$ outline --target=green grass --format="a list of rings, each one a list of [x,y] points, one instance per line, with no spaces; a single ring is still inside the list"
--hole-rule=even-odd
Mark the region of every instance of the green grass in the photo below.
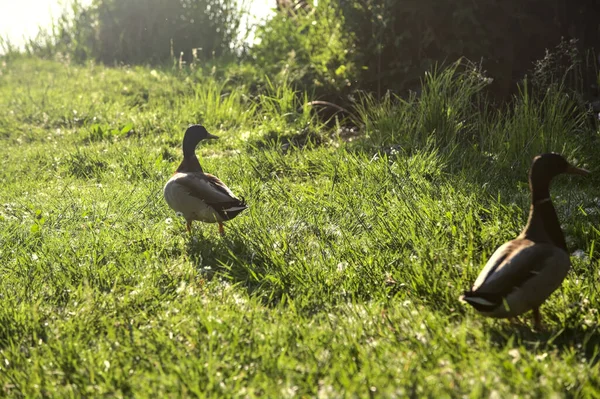
[[[469,100],[474,93],[461,90],[462,98],[451,95],[454,82],[428,76],[424,98],[375,103],[355,111],[366,125],[356,141],[344,141],[336,128],[323,127],[302,104],[308,97],[289,86],[272,84],[258,94],[206,76],[140,68],[106,68],[18,58],[0,66],[0,175],[3,183],[0,202],[0,395],[11,397],[187,397],[222,396],[233,397],[546,397],[551,394],[570,397],[597,397],[600,393],[598,310],[600,211],[598,178],[560,177],[551,189],[572,252],[580,248],[586,256],[572,258],[573,268],[562,286],[542,308],[546,330],[540,333],[502,321],[484,319],[457,300],[461,291],[468,288],[495,247],[519,233],[526,220],[529,201],[526,174],[531,152],[563,148],[597,174],[598,162],[593,150],[599,134],[579,119],[569,119],[568,105],[546,96],[540,109],[518,98],[512,108],[498,112],[479,111]],[[203,123],[222,139],[201,144],[198,151],[204,170],[216,174],[251,205],[249,210],[226,225],[227,236],[220,238],[215,225],[196,224],[192,237],[162,198],[162,188],[180,160],[182,132],[189,123]],[[521,160],[513,144],[527,135],[534,126],[535,146],[520,142]],[[410,121],[418,133],[413,140],[403,121]],[[581,129],[578,135],[563,131],[571,125]],[[385,129],[402,132],[390,141]],[[447,132],[441,139],[425,133]]]

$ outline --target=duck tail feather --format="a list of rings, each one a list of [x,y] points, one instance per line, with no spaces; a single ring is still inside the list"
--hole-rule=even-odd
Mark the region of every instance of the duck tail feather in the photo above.
[[[471,291],[464,291],[463,295],[459,299],[471,305],[477,310],[481,312],[486,312],[491,311],[495,309],[503,303],[503,298],[500,294],[492,293],[479,292],[470,290]]]

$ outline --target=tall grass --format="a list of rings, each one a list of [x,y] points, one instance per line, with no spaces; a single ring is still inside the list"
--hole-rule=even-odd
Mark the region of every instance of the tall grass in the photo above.
[[[576,137],[583,132],[586,113],[560,86],[550,86],[545,93],[532,92],[526,81],[514,99],[510,107],[502,112],[498,112],[481,138],[481,148],[499,157],[514,166],[525,167],[526,163],[521,158],[530,159],[533,155],[552,151],[574,156],[577,149],[577,142]],[[482,126],[480,131],[484,131],[486,126]]]
[[[573,156],[577,151],[588,113],[562,85],[549,85],[543,93],[537,88],[532,88],[525,79],[511,102],[499,109],[487,99],[485,89],[490,82],[476,67],[458,62],[449,66],[426,73],[418,93],[412,91],[405,99],[388,93],[381,101],[369,94],[363,95],[355,107],[358,123],[363,125],[373,145],[381,147],[396,145],[409,150],[432,145],[444,154],[453,154],[459,159],[473,161],[472,155],[491,157],[496,162],[514,167],[526,168],[534,154],[554,151]]]
[[[212,79],[205,79],[194,86],[194,96],[189,98],[189,103],[185,104],[184,107],[190,109],[190,117],[195,120],[202,120],[207,126],[225,130],[246,125],[255,117],[256,110],[256,106],[251,100],[248,93],[240,89],[234,90],[226,90],[226,82],[220,83]]]
[[[431,140],[438,146],[450,148],[458,144],[472,140],[482,110],[478,103],[484,96],[483,90],[489,82],[479,71],[472,66],[459,61],[444,68],[437,68],[430,72],[426,72],[418,92],[412,92],[404,99],[388,93],[380,103],[371,95],[365,95],[356,106],[357,113],[377,145],[389,145],[393,143],[421,147]]]
[[[283,133],[282,128],[292,127],[296,129],[316,128],[319,126],[311,126],[319,123],[315,115],[311,113],[311,108],[308,106],[309,100],[308,94],[298,92],[286,79],[278,85],[268,80],[265,92],[258,95],[256,102],[259,112],[261,128],[267,131]]]

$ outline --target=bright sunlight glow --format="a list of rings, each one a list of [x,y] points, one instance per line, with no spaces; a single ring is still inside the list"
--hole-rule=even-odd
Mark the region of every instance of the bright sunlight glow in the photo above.
[[[8,39],[12,45],[19,47],[23,46],[27,38],[34,38],[40,27],[50,28],[52,20],[59,17],[64,6],[68,5],[68,1],[54,0],[0,0],[0,37],[4,39]],[[252,6],[249,8],[255,21],[263,18],[267,16],[275,5],[275,0],[251,0]],[[81,0],[80,2],[85,5],[90,4],[92,0]]]

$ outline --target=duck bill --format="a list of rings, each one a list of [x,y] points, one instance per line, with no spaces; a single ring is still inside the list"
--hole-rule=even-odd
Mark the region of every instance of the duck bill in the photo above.
[[[207,139],[219,139],[219,137],[211,134],[207,132],[206,140]]]
[[[589,171],[585,169],[575,167],[571,165],[570,164],[567,168],[566,173],[569,174],[582,175],[584,176],[590,174],[590,171]]]

